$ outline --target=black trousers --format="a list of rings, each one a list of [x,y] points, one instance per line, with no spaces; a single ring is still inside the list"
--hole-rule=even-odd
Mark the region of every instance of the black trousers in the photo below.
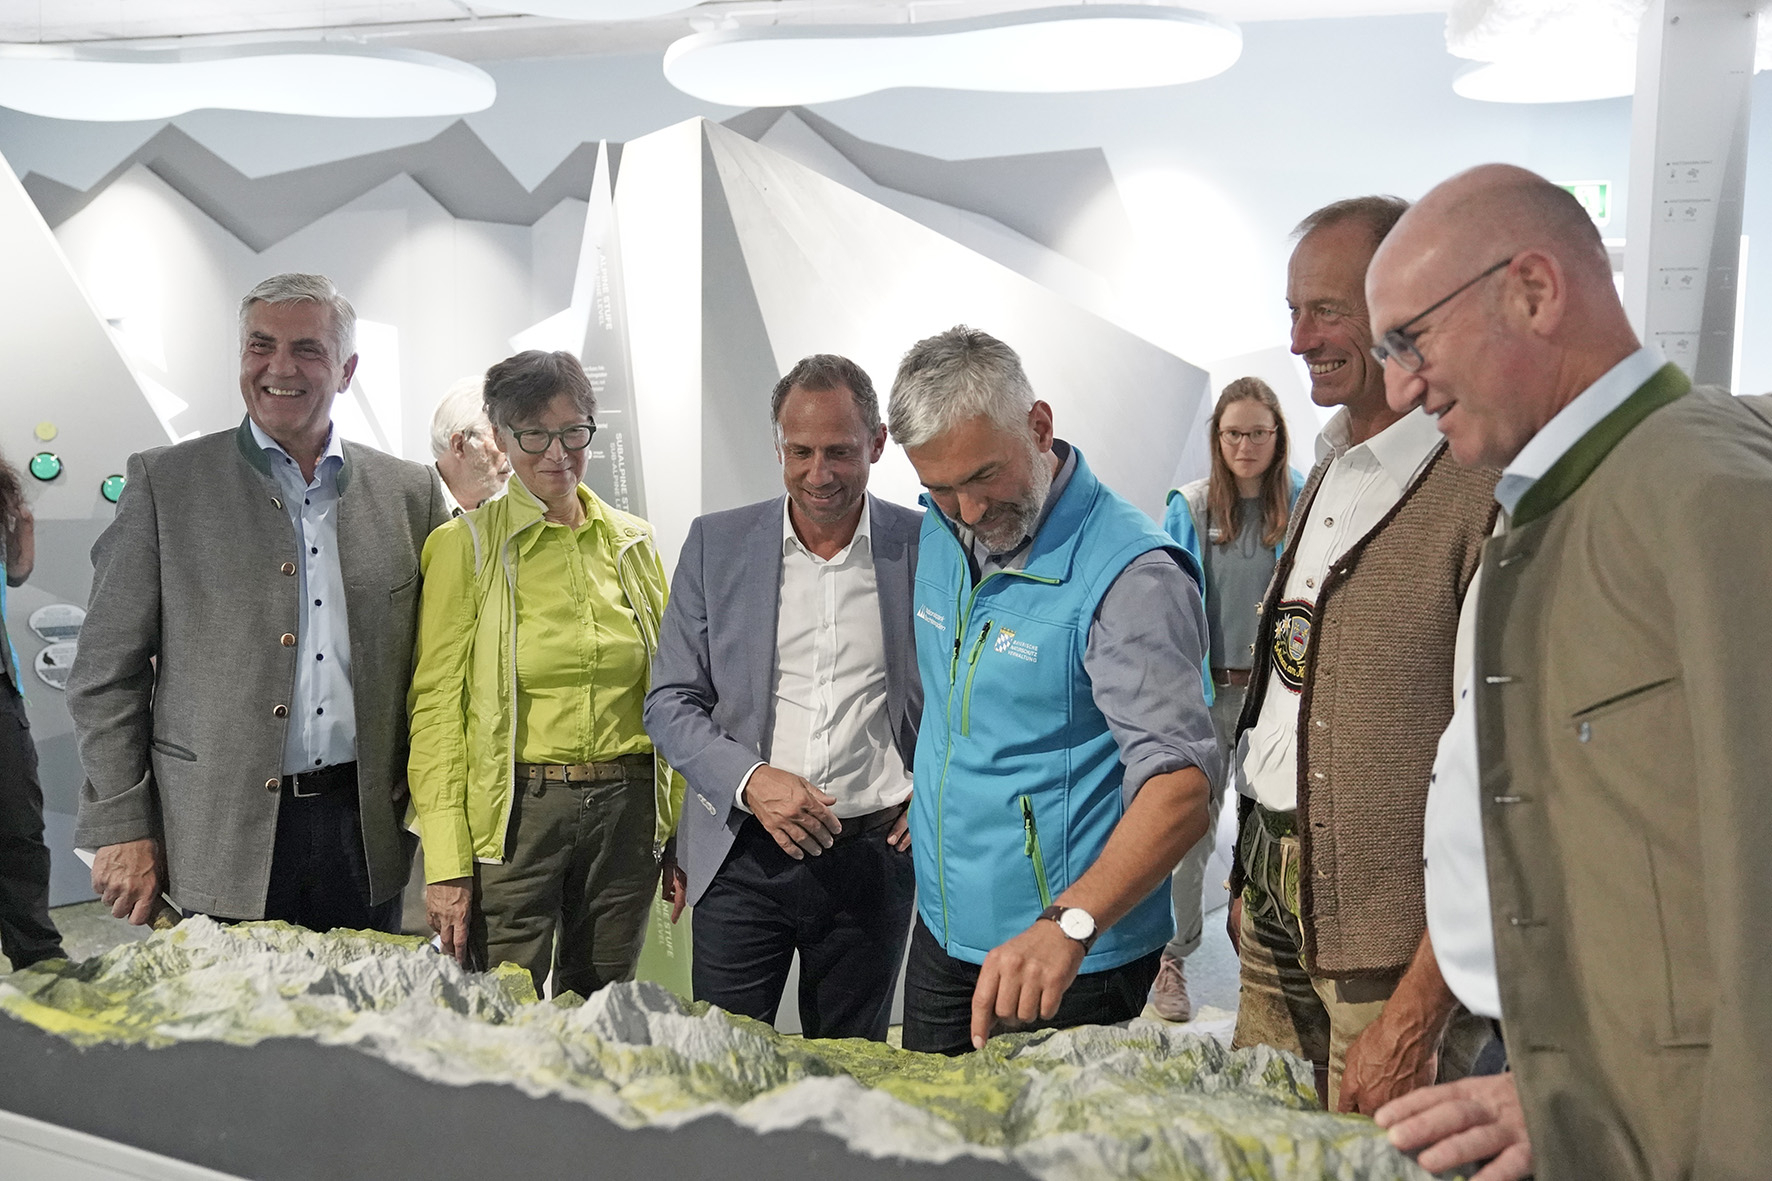
[[[970,1032],[972,999],[981,966],[949,956],[919,918],[914,924],[906,973],[905,1014],[902,1045],[904,1049],[955,1056],[973,1049]],[[1056,1017],[1015,1028],[1019,1030],[1058,1029],[1090,1024],[1107,1025],[1129,1020],[1141,1013],[1160,966],[1162,947],[1115,969],[1078,975],[1062,998]],[[1000,1022],[996,1032],[1006,1032]]]
[[[43,799],[38,773],[38,760],[22,698],[7,673],[0,672],[0,948],[15,969],[63,955],[60,936],[48,915],[50,855],[44,840]]]
[[[887,827],[841,839],[820,855],[797,861],[783,852],[758,820],[747,817],[727,858],[694,909],[692,983],[695,998],[767,1023],[774,1022],[795,951],[800,952],[799,1011],[805,1037],[817,1038],[856,1037],[884,1041],[915,895],[911,856],[886,843]]]
[[[335,928],[364,929],[399,934],[402,902],[399,892],[379,903],[372,902],[353,765],[342,789],[309,798],[294,798],[286,792],[281,800],[264,919],[286,921],[321,933]]]

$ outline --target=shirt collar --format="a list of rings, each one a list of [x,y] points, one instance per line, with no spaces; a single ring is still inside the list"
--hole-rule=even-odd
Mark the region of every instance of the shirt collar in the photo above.
[[[872,494],[864,494],[863,507],[859,522],[850,542],[829,561],[838,561],[858,543],[865,543],[866,548],[871,552],[871,536]],[[782,551],[785,556],[797,549],[811,556],[811,552],[798,537],[791,520],[791,499],[784,495],[782,518]]]
[[[293,459],[284,448],[264,431],[257,422],[248,416],[247,422],[255,440],[263,450],[286,459]],[[330,423],[327,441],[316,465],[316,472],[328,459],[337,459],[342,466],[343,456],[341,438],[335,426]]]
[[[1526,445],[1506,467],[1495,489],[1495,499],[1512,518],[1524,494],[1584,436],[1625,401],[1666,363],[1660,349],[1645,345],[1618,363],[1563,407]]]
[[[1348,411],[1343,406],[1324,426],[1318,436],[1316,448],[1319,461],[1330,456],[1339,457],[1365,449],[1399,488],[1408,488],[1419,470],[1442,440],[1435,420],[1419,407],[1361,444],[1349,446]]]

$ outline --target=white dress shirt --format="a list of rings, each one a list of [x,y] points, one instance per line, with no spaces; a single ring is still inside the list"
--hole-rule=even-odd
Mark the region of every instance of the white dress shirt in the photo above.
[[[1425,899],[1427,924],[1441,973],[1451,991],[1471,1012],[1494,1018],[1501,1016],[1480,804],[1480,778],[1475,709],[1471,696],[1476,607],[1480,597],[1480,577],[1470,586],[1460,617],[1454,680],[1460,687],[1452,718],[1439,743],[1424,816]],[[1666,363],[1658,348],[1644,347],[1622,361],[1574,399],[1540,430],[1505,469],[1494,495],[1510,518],[1525,493],[1590,430],[1620,405]]]
[[[332,431],[310,482],[303,479],[298,463],[251,419],[247,420],[255,439],[267,455],[292,524],[300,556],[298,564],[297,666],[282,765],[285,775],[356,760],[354,698],[350,677],[351,659],[346,601],[338,543],[338,475],[344,460],[337,430]]]
[[[1378,524],[1416,479],[1442,438],[1433,419],[1418,408],[1362,444],[1350,446],[1346,409],[1341,410],[1325,425],[1317,441],[1318,459],[1334,457],[1308,508],[1309,518],[1299,525],[1290,571],[1277,609],[1277,628],[1293,633],[1293,652],[1302,653],[1298,666],[1286,667],[1272,660],[1260,714],[1254,726],[1243,735],[1232,763],[1242,771],[1236,778],[1239,790],[1272,811],[1294,811],[1297,803],[1296,734],[1303,677],[1300,666],[1310,658],[1310,635],[1320,586],[1334,563]]]
[[[773,725],[768,764],[800,776],[837,799],[833,811],[841,818],[861,816],[902,802],[911,795],[912,782],[893,741],[888,708],[886,658],[875,567],[871,547],[870,506],[866,501],[853,539],[828,560],[819,558],[800,541],[784,499],[781,572],[773,685]],[[751,768],[738,788],[737,805],[748,810],[744,792],[756,767]]]

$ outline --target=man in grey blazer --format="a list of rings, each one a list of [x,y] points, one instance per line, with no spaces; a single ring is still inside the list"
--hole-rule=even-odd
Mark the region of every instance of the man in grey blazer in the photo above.
[[[93,886],[117,917],[149,923],[164,891],[181,910],[227,919],[278,918],[317,930],[341,927],[396,930],[411,848],[399,825],[406,804],[407,694],[417,611],[420,549],[429,531],[449,517],[433,471],[337,437],[331,407],[355,371],[354,310],[324,276],[285,274],[260,283],[241,304],[241,389],[248,415],[238,428],[131,456],[117,516],[93,548],[94,580],[81,648],[67,686],[85,776],[75,834],[76,845],[94,849]]]
[[[664,620],[644,720],[659,752],[686,776],[689,785],[667,888],[677,905],[694,904],[694,997],[773,1023],[795,951],[800,955],[799,1011],[806,1036],[885,1038],[893,993],[907,937],[914,889],[905,811],[922,696],[911,633],[911,603],[921,514],[866,496],[867,475],[886,445],[877,396],[865,372],[845,358],[819,354],[803,360],[775,386],[771,408],[787,496],[696,519],[682,550]]]

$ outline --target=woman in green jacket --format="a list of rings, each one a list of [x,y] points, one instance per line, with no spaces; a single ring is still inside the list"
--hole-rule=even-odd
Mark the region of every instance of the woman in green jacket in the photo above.
[[[648,523],[606,505],[582,483],[596,402],[583,368],[571,353],[528,351],[494,365],[486,375],[485,402],[497,441],[514,468],[508,491],[433,532],[420,558],[423,575],[416,667],[409,697],[411,824],[421,838],[425,858],[427,914],[445,952],[471,968],[511,961],[529,969],[539,993],[551,968],[557,992],[588,994],[614,981],[633,978],[665,842],[674,828],[682,783],[655,755],[640,718],[668,584]]]

